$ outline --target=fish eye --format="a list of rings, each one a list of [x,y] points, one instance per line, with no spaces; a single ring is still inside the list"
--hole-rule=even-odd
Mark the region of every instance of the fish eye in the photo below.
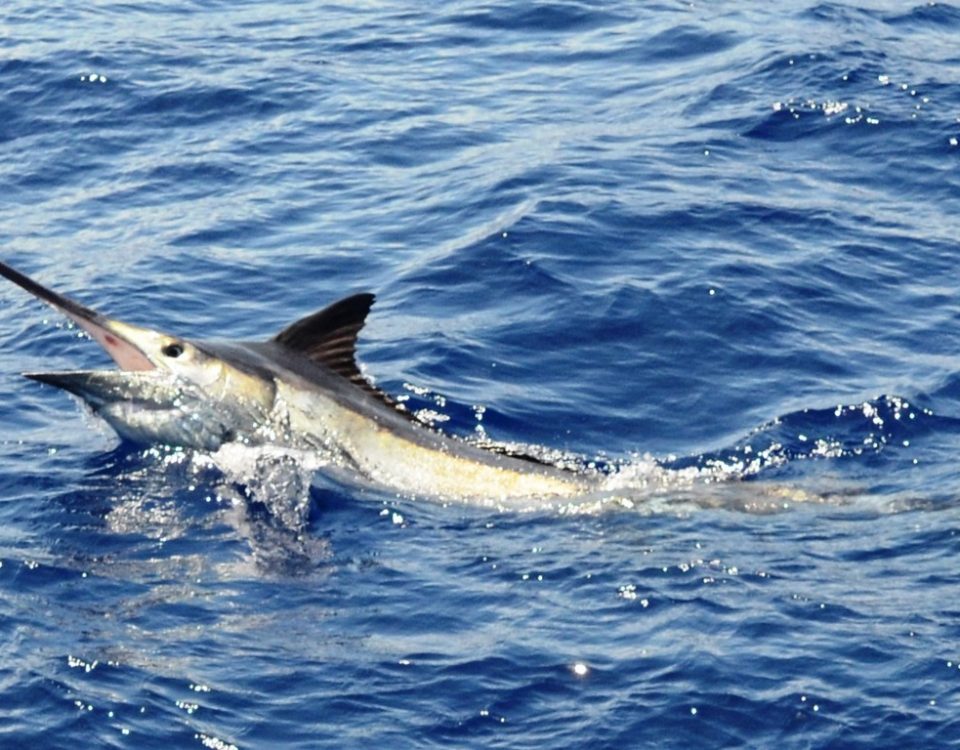
[[[183,354],[184,350],[183,346],[178,343],[170,343],[163,347],[161,351],[163,355],[172,358],[177,358]]]

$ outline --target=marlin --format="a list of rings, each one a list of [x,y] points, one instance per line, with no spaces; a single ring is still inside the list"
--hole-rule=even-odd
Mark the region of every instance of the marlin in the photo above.
[[[0,274],[64,314],[104,348],[120,369],[24,373],[25,377],[61,388],[79,397],[123,439],[138,445],[164,445],[213,452],[225,444],[274,445],[315,452],[328,462],[356,473],[358,479],[404,494],[470,500],[573,497],[587,492],[593,486],[582,473],[550,464],[532,456],[486,447],[430,428],[413,417],[363,376],[356,362],[357,337],[375,300],[369,292],[351,295],[297,321],[266,341],[246,342],[195,341],[113,319],[49,289],[7,265],[0,262]]]

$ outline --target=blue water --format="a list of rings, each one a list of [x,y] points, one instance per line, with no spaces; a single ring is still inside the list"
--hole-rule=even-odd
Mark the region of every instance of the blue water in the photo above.
[[[116,317],[197,338],[260,338],[350,292],[372,290],[379,298],[360,342],[360,358],[380,387],[440,416],[443,429],[598,458],[634,484],[622,501],[517,511],[399,498],[317,472],[309,489],[281,463],[245,482],[188,454],[139,451],[119,442],[65,394],[18,377],[21,371],[104,366],[99,349],[13,285],[0,287],[0,747],[299,748],[957,747],[960,742],[960,471],[960,252],[960,6],[942,3],[554,2],[423,3],[159,2],[6,2],[0,12],[0,255],[4,261]]]

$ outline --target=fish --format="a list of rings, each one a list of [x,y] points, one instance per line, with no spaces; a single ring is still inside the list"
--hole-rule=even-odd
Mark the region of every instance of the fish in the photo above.
[[[419,421],[363,375],[356,361],[357,338],[376,299],[370,292],[352,294],[296,321],[265,341],[197,341],[110,318],[46,287],[0,261],[0,275],[58,310],[103,347],[119,369],[22,373],[30,379],[60,388],[80,398],[124,440],[142,446],[159,445],[214,453],[226,445],[275,446],[310,452],[364,484],[371,484],[399,494],[450,499],[497,501],[524,498],[574,498],[592,489],[590,479],[574,467],[557,465],[521,450],[496,449],[433,428]]]

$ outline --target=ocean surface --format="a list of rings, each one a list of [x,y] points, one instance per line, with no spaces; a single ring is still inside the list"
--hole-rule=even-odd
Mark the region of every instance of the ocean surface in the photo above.
[[[0,748],[919,748],[960,747],[960,5],[939,3],[545,1],[328,3],[176,0],[77,3],[4,0],[0,23],[0,260],[114,317],[199,339],[261,339],[350,292],[377,294],[358,354],[375,383],[448,433],[563,452],[600,465],[613,492],[591,500],[520,507],[399,496],[272,455],[239,455],[227,466],[187,451],[126,446],[67,394],[19,377],[22,371],[109,367],[100,348],[13,284],[0,283]]]

